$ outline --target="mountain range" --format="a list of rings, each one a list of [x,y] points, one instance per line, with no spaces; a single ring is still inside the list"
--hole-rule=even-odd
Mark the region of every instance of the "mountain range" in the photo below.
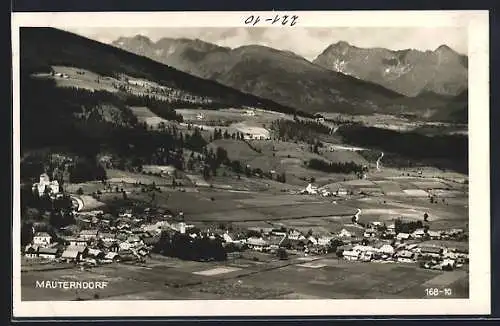
[[[327,47],[313,62],[325,68],[344,73],[358,78],[376,83],[402,94],[409,96],[415,96],[423,92],[431,92],[444,95],[457,95],[467,89],[468,81],[468,57],[458,53],[445,45],[441,45],[433,51],[422,51],[411,49],[396,51],[380,48],[361,48],[351,45],[346,42],[338,42]]]
[[[457,106],[455,97],[467,91],[467,57],[459,54],[446,46],[442,46],[434,51],[423,52],[415,50],[394,51],[376,48],[370,49],[361,49],[344,42],[339,42],[328,47],[312,62],[290,51],[282,51],[259,45],[247,45],[232,49],[196,39],[187,39],[163,38],[155,42],[142,35],[131,37],[121,37],[110,44],[133,53],[144,56],[202,78],[213,80],[239,90],[308,112],[337,112],[358,114],[378,112],[387,113],[404,113],[415,114],[421,117],[428,117],[438,113],[444,120],[449,114],[462,116],[467,104]]]
[[[439,94],[430,90],[421,91],[417,97],[409,97],[384,87],[378,84],[325,68],[289,51],[282,51],[259,45],[249,45],[232,49],[197,40],[165,38],[155,42],[143,36],[117,39],[112,46],[64,31],[50,28],[22,28],[21,33],[21,71],[48,71],[49,66],[60,65],[86,69],[105,75],[125,74],[154,81],[164,85],[214,99],[227,106],[254,106],[287,113],[297,112],[309,115],[319,112],[336,112],[354,114],[386,113],[391,114],[408,114],[428,119],[467,121],[467,90],[463,89],[455,96]]]

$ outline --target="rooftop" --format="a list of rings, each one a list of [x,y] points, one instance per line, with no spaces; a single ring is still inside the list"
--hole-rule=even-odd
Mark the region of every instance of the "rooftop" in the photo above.
[[[36,232],[34,235],[34,237],[52,237],[46,232]]]
[[[59,250],[56,248],[39,248],[38,253],[41,254],[54,254],[54,255],[58,253]]]

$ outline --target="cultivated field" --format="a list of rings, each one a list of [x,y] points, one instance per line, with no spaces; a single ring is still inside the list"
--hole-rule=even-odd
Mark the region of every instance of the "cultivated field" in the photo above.
[[[156,256],[143,265],[110,265],[84,270],[76,268],[69,270],[29,271],[23,272],[21,296],[23,300],[127,300],[208,299],[286,299],[309,298],[345,299],[352,298],[426,298],[425,288],[431,287],[452,288],[451,298],[468,298],[468,270],[459,270],[452,272],[445,272],[420,269],[415,264],[373,263],[349,262],[328,256],[320,257],[310,257],[296,256],[286,261],[280,261],[263,254],[253,254],[222,263],[203,263]],[[41,279],[100,281],[106,280],[110,284],[104,289],[91,290],[35,289],[35,281]]]

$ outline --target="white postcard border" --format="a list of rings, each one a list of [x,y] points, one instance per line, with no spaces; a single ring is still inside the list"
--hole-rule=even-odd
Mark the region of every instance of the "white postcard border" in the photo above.
[[[21,301],[20,258],[20,211],[19,166],[20,162],[19,137],[19,27],[23,26],[56,27],[62,28],[75,27],[131,27],[131,22],[137,27],[244,27],[244,18],[250,15],[263,15],[263,12],[208,12],[72,13],[12,13],[13,81],[13,191],[13,313],[14,317],[78,317],[211,316],[277,316],[318,315],[463,315],[486,314],[491,313],[490,235],[489,122],[489,20],[488,11],[368,11],[322,12],[310,11],[306,12],[274,12],[273,14],[294,14],[300,17],[297,27],[407,27],[412,26],[441,27],[468,26],[469,66],[469,158],[470,174],[469,194],[470,286],[470,299],[413,299],[293,300],[183,300],[161,301],[157,300],[137,301]],[[276,25],[275,28],[294,28]]]

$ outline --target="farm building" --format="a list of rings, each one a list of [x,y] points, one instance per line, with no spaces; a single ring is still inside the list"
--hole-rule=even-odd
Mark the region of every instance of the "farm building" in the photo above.
[[[105,255],[104,252],[98,249],[94,249],[90,248],[92,249],[88,249],[87,256],[96,259],[100,259],[104,258]]]
[[[352,237],[352,233],[345,229],[342,229],[339,233],[339,237]]]
[[[38,257],[46,259],[53,259],[57,258],[60,252],[59,251],[57,248],[39,248],[38,253]]]
[[[410,263],[414,262],[413,257],[414,259],[414,253],[413,253],[409,251],[403,251],[399,253],[398,254],[398,262]]]
[[[161,174],[170,176],[174,174],[176,169],[174,166],[168,165],[144,165],[143,168],[143,172],[148,173],[159,173]]]
[[[420,238],[424,237],[426,233],[424,229],[419,229],[415,230],[412,234],[412,237],[417,239]]]
[[[82,238],[68,237],[64,237],[66,238],[62,238],[71,246],[82,246],[84,247],[88,245],[88,240]]]
[[[251,249],[259,250],[263,250],[263,249],[268,247],[268,242],[261,238],[255,238],[251,237],[253,238],[248,238],[246,242],[247,246]]]
[[[103,244],[103,248],[107,250],[109,252],[118,252],[119,250],[119,246],[117,242],[106,242]]]
[[[379,252],[385,254],[390,255],[394,254],[394,248],[389,244],[384,244],[379,248]]]
[[[424,256],[439,257],[444,253],[443,249],[439,247],[429,246],[422,246],[424,247],[420,247],[420,253]]]
[[[89,229],[87,230],[82,230],[80,233],[80,238],[89,241],[87,240],[92,240],[97,239],[98,233],[98,231],[94,229]]]
[[[347,260],[353,260],[351,261],[359,260],[360,256],[360,252],[358,251],[344,251],[343,253],[343,257]]]
[[[430,239],[437,240],[441,238],[441,232],[437,231],[435,231],[429,230],[427,233],[430,238]]]
[[[406,233],[401,233],[403,232],[399,233],[396,235],[396,239],[399,240],[406,240],[410,238],[410,234]]]
[[[108,232],[101,232],[98,234],[98,238],[103,241],[106,242],[111,242],[116,241],[116,234]]]
[[[267,140],[271,138],[270,136],[270,132],[266,129],[261,127],[257,127],[239,126],[241,127],[236,127],[237,130],[242,133],[245,140]]]
[[[375,230],[366,230],[363,235],[365,238],[369,238],[374,237],[378,234],[377,233]]]
[[[104,259],[114,262],[116,262],[120,261],[120,256],[115,252],[108,252],[104,257]]]
[[[78,250],[74,248],[68,248],[62,253],[61,258],[67,262],[79,262],[82,257],[82,253]]]

